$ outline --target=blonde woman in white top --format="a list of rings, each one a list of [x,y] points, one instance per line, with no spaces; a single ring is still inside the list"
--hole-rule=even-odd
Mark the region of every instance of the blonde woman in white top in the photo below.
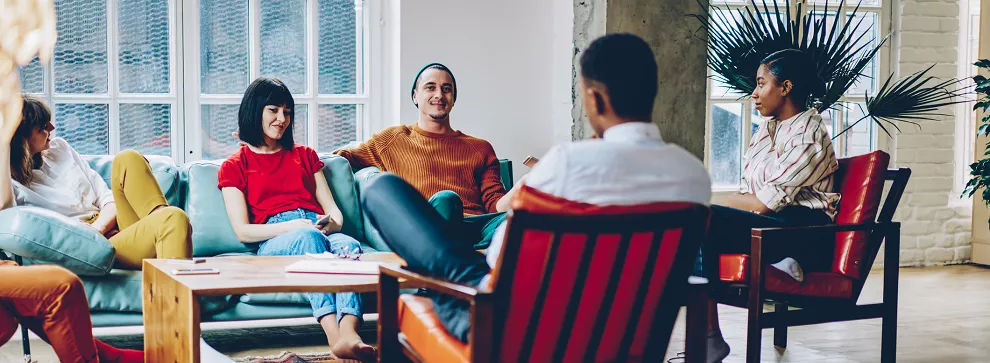
[[[149,163],[140,153],[130,150],[120,152],[114,157],[110,187],[64,139],[52,137],[53,126],[51,111],[40,99],[25,96],[22,112],[22,121],[12,135],[6,130],[0,142],[0,167],[6,166],[11,173],[0,173],[0,210],[18,206],[34,206],[50,210],[79,221],[107,237],[116,250],[116,268],[140,269],[142,258],[186,258],[191,256],[191,228],[187,216],[181,209],[169,206],[152,173]]]

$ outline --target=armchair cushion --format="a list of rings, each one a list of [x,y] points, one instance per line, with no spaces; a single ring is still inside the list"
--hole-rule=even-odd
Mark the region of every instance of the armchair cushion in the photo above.
[[[776,293],[814,297],[845,298],[851,298],[853,290],[853,280],[841,274],[833,272],[806,272],[804,282],[796,282],[791,276],[775,268],[764,268],[764,288],[768,291]],[[720,258],[720,280],[729,283],[747,283],[749,279],[749,255],[743,254],[722,254]]]
[[[839,159],[840,168],[836,174],[835,183],[842,198],[840,201],[835,223],[840,225],[865,223],[875,221],[884,187],[884,178],[890,159],[890,155],[882,151],[876,151],[871,153],[849,158]],[[836,235],[833,265],[833,271],[851,278],[860,278],[866,269],[868,273],[870,266],[863,266],[869,236],[868,232],[841,232]]]
[[[100,233],[79,221],[45,209],[34,207],[17,207],[0,211],[0,237],[0,249],[24,257],[24,264],[58,264],[81,276],[103,276],[110,272],[115,259],[115,250],[108,240]]]
[[[398,304],[398,321],[399,329],[405,337],[409,345],[427,362],[470,362],[470,346],[462,342],[447,332],[434,311],[433,302],[429,298],[412,295],[401,295]]]

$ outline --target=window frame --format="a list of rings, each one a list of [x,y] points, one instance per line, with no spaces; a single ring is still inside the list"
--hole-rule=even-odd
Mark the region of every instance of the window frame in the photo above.
[[[95,94],[55,93],[55,61],[42,66],[44,80],[42,93],[29,93],[44,99],[54,111],[56,104],[108,104],[108,116],[107,131],[109,156],[120,152],[120,104],[166,104],[170,107],[169,130],[171,157],[178,164],[202,159],[202,147],[201,106],[212,104],[239,104],[243,94],[200,94],[200,37],[199,0],[168,0],[169,93],[120,93],[118,1],[106,0],[107,22],[107,94]],[[318,143],[318,105],[357,105],[356,140],[366,140],[374,129],[385,125],[372,125],[372,120],[379,120],[387,111],[385,71],[392,61],[386,59],[394,52],[386,41],[394,42],[387,33],[386,15],[394,11],[385,8],[386,0],[354,0],[360,19],[356,31],[359,62],[357,66],[358,79],[357,92],[353,94],[318,94],[318,41],[318,0],[306,0],[306,59],[305,76],[308,86],[305,93],[293,95],[298,104],[307,105],[307,140],[302,140],[315,148]],[[260,0],[249,0],[249,79],[253,80],[260,75]]]
[[[709,68],[707,71],[709,79],[706,83],[706,126],[704,162],[710,173],[711,164],[713,127],[712,110],[713,106],[721,103],[742,104],[742,112],[740,126],[740,172],[743,165],[746,150],[751,139],[748,125],[752,125],[754,108],[753,103],[749,95],[730,94],[720,95],[713,94],[713,74]],[[882,0],[879,5],[869,5],[864,2],[859,11],[873,12],[877,14],[877,42],[885,36],[889,36],[888,40],[881,48],[875,61],[877,79],[874,86],[874,95],[879,85],[890,73],[892,59],[891,50],[894,39],[891,19],[894,0]],[[890,138],[875,126],[873,127],[871,145],[873,150],[889,150],[891,142]],[[824,1],[788,0],[793,11],[800,2],[806,12],[812,10],[811,6],[816,5],[821,9],[833,12],[839,8],[830,1],[828,8],[824,8]],[[749,7],[749,2],[726,0],[714,0],[710,10],[727,9],[733,10]],[[712,189],[717,201],[732,193],[738,192],[740,185],[713,185]],[[853,96],[843,96],[839,102],[850,103],[865,102],[865,97],[861,94]],[[840,137],[833,142],[838,152],[844,149],[845,137]],[[858,1],[848,0],[844,9],[848,11],[853,9]],[[840,125],[844,124],[844,115],[839,115],[834,122]],[[791,18],[798,16],[795,11]]]

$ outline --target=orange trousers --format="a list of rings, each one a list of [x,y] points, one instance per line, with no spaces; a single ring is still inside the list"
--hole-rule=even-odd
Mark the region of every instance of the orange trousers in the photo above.
[[[93,329],[87,299],[81,280],[71,272],[61,267],[48,265],[40,266],[17,266],[9,261],[0,261],[0,345],[6,343],[17,331],[19,322],[49,343],[62,363],[91,362],[99,362],[96,345],[92,333]]]

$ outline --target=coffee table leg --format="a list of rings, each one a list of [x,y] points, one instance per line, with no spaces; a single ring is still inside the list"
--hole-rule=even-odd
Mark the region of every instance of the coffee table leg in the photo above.
[[[145,362],[178,363],[200,363],[200,308],[198,299],[187,287],[176,281],[166,272],[146,263],[143,269],[143,307]]]

